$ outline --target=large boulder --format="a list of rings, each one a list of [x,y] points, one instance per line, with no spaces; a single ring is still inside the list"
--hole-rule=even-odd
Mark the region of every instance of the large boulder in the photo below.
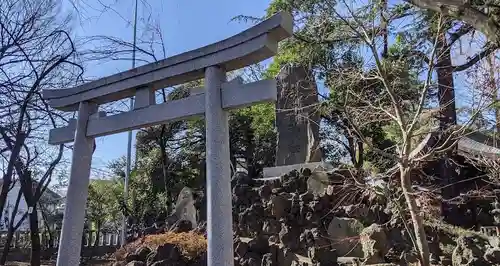
[[[243,258],[246,254],[248,252],[249,246],[248,248],[248,243],[242,241],[238,241],[235,247],[234,248],[235,253],[237,257]]]
[[[177,261],[181,258],[181,253],[179,249],[176,245],[170,243],[166,243],[157,247],[155,254],[156,254],[154,260],[154,261],[158,261],[167,260],[173,262]]]
[[[293,263],[298,261],[298,259],[296,255],[288,248],[280,248],[278,252],[277,260],[278,262],[278,266],[289,266],[293,265]]]
[[[267,238],[265,236],[261,235],[257,235],[257,236],[248,242],[248,249],[249,251],[260,255],[265,255],[263,254],[269,253],[270,249],[269,243]]]
[[[273,197],[272,197],[270,201],[271,207],[271,212],[273,216],[277,219],[279,219],[287,216],[290,211],[291,201],[283,196],[284,195],[277,195]]]
[[[280,233],[279,234],[280,243],[285,247],[291,249],[289,250],[296,251],[300,246],[300,234],[298,230],[299,229],[295,227],[282,224]]]
[[[388,240],[387,235],[384,228],[380,225],[376,224],[372,224],[372,225],[368,227],[363,229],[360,235],[360,240],[364,254],[365,264],[369,264],[386,263],[384,257],[387,253],[389,249],[389,244]]]
[[[144,246],[140,247],[135,253],[136,254],[139,261],[141,261],[146,262],[147,260],[148,255],[152,252],[151,251],[148,247]]]
[[[308,252],[308,257],[311,259],[312,263],[323,265],[335,266],[338,265],[337,259],[337,255],[336,250],[329,249],[324,247],[309,247]]]
[[[260,186],[258,190],[259,196],[261,198],[266,200],[270,197],[272,193],[272,188],[267,184],[263,184],[265,185]]]
[[[359,245],[359,236],[363,229],[363,226],[358,220],[350,218],[344,218],[334,217],[330,223],[328,227],[328,235],[331,240],[332,248],[336,249],[338,257],[364,257],[361,245]]]
[[[245,256],[246,257],[240,258],[240,263],[241,265],[254,266],[261,266],[262,256],[256,253],[252,252],[247,252]]]
[[[271,235],[275,235],[279,234],[281,224],[280,226],[280,224],[277,220],[271,219],[264,221],[262,230],[264,234],[271,236]]]

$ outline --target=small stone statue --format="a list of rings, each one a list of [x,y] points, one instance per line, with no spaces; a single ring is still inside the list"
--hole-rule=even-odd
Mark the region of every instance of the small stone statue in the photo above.
[[[192,228],[197,228],[196,209],[194,205],[195,202],[193,196],[193,190],[187,187],[184,187],[179,194],[176,204],[174,212],[171,216],[167,218],[167,222],[170,226],[177,222],[183,220],[190,221],[192,225]]]

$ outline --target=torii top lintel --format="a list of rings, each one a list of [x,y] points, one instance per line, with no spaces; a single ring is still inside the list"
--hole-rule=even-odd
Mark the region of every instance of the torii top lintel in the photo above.
[[[293,29],[293,19],[289,13],[281,12],[238,34],[224,40],[156,62],[142,66],[75,87],[67,89],[52,89],[43,91],[43,97],[48,100],[50,106],[63,111],[76,111],[79,103],[83,101],[90,101],[101,104],[133,96],[137,88],[148,87],[154,90],[176,85],[202,78],[206,67],[217,65],[221,66],[227,71],[238,69],[264,60],[276,54],[278,42],[290,36]]]

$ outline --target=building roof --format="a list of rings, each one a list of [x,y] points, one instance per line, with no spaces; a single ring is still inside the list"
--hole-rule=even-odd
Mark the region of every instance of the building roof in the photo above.
[[[63,197],[60,195],[56,192],[52,190],[51,190],[48,186],[43,195],[51,197],[53,199],[60,199]],[[3,179],[0,179],[0,186],[4,185],[3,184]],[[38,183],[37,181],[33,181],[35,186],[35,184],[38,185]]]

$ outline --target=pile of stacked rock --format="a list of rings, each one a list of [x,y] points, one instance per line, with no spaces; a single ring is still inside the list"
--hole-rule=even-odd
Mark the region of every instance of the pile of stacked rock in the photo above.
[[[369,218],[384,211],[379,208],[364,209],[359,207],[355,208],[351,207],[341,208],[341,212],[332,212],[333,204],[337,199],[332,191],[318,195],[308,191],[307,182],[311,171],[305,171],[293,171],[276,180],[266,181],[259,185],[255,181],[250,179],[243,174],[236,175],[233,181],[233,216],[236,235],[244,239],[252,239],[247,243],[239,239],[235,244],[237,265],[252,265],[250,261],[260,261],[262,265],[292,265],[287,262],[294,261],[299,264],[301,260],[294,255],[308,257],[310,262],[314,265],[337,265],[337,257],[354,257],[363,258],[370,263],[384,263],[389,248],[385,227],[375,224],[366,227],[357,219],[350,217],[345,212],[352,212],[352,215],[362,217],[364,221],[373,223],[381,218]],[[253,243],[261,243],[265,248],[252,248]]]

